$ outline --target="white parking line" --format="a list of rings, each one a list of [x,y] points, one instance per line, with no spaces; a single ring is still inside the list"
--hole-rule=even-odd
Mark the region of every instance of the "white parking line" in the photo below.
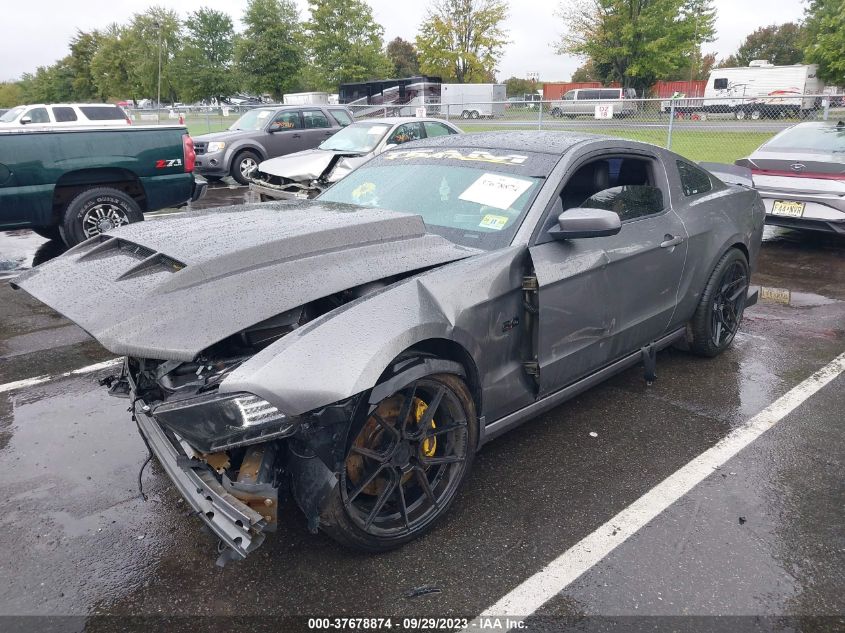
[[[518,626],[513,619],[529,616],[604,558],[625,541],[749,444],[772,427],[845,370],[845,352],[827,365],[799,384],[699,456],[668,477],[622,511],[481,613],[466,630],[476,630],[483,627],[486,618],[510,618],[511,628]]]
[[[112,367],[121,363],[124,359],[118,358],[87,366],[74,370],[55,375],[45,375],[21,380],[0,385],[0,393],[16,390],[33,386],[54,380],[70,376],[85,374]]]

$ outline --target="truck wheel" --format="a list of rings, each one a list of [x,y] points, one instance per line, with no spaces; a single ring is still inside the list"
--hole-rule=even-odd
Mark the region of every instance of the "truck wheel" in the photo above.
[[[753,120],[760,120],[762,117],[762,112],[759,108],[755,108],[751,110],[750,114],[750,118]]]
[[[480,116],[478,111],[474,110],[472,112],[471,110],[470,117],[472,119],[478,119],[479,117]]]
[[[461,118],[464,119],[469,119],[470,117],[470,112],[467,110],[463,110],[461,113]]]
[[[424,534],[446,513],[471,468],[478,437],[477,421],[474,403],[466,383],[455,374],[433,374],[421,378],[378,403],[371,415],[351,426],[348,453],[337,485],[320,517],[320,528],[343,545],[367,552],[385,551],[402,545]]]
[[[557,118],[562,118],[563,114],[561,110],[558,108],[553,108],[551,112],[551,116]]]
[[[137,202],[131,197],[120,190],[108,187],[97,187],[81,192],[70,202],[65,210],[60,228],[61,236],[67,245],[71,246],[119,226],[135,222],[143,221],[143,214]]]
[[[251,175],[257,170],[258,165],[261,160],[259,156],[254,152],[250,150],[244,150],[234,157],[230,170],[231,176],[240,184],[245,185],[249,183]]]
[[[730,345],[741,323],[745,307],[750,278],[748,264],[744,254],[733,247],[722,257],[713,270],[688,328],[691,335],[690,350],[696,354],[709,357],[717,356]]]
[[[59,241],[62,239],[60,229],[58,225],[51,226],[31,227],[31,230],[35,233],[49,240],[55,240]]]

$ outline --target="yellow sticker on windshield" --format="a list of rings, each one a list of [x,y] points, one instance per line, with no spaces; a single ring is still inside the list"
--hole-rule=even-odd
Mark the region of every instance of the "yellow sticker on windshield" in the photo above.
[[[503,216],[490,214],[484,216],[479,225],[480,228],[484,228],[496,230],[500,230],[504,228],[509,219],[507,216]]]
[[[376,187],[375,183],[369,182],[364,182],[353,190],[351,194],[354,200],[359,202],[364,199],[375,191]]]

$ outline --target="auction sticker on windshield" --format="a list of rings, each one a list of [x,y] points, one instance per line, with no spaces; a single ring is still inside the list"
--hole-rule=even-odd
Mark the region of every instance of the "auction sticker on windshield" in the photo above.
[[[480,228],[485,228],[495,230],[502,230],[506,225],[509,219],[507,216],[503,216],[490,214],[486,214],[483,218],[479,225]]]
[[[493,173],[484,173],[459,196],[460,200],[471,202],[500,209],[508,209],[531,185],[532,181]]]

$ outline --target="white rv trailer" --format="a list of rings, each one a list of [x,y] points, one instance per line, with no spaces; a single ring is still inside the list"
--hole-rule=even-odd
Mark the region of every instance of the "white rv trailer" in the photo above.
[[[291,93],[283,95],[283,103],[287,105],[300,105],[323,104],[329,104],[329,94],[326,92],[303,92],[301,93]]]
[[[463,118],[472,118],[502,116],[505,110],[506,96],[506,86],[502,84],[441,84],[440,115],[459,116]]]
[[[706,84],[703,99],[674,99],[675,112],[700,111],[718,113],[733,113],[737,119],[789,116],[802,116],[819,107],[821,94],[824,88],[823,82],[817,78],[817,65],[805,65],[775,66],[764,60],[751,61],[748,67],[720,68],[712,70]],[[666,100],[661,102],[661,110],[669,111],[672,101]]]

